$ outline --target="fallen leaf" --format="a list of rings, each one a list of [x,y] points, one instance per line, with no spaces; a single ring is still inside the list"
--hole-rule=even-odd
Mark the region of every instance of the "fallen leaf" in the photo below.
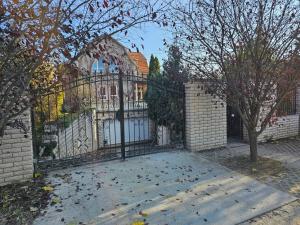
[[[73,203],[78,204],[81,202],[78,200],[77,200]]]
[[[33,177],[36,178],[41,177],[43,175],[40,173],[34,173]]]
[[[145,224],[144,221],[135,221],[131,224],[134,225],[144,225]]]
[[[140,215],[144,217],[147,217],[148,215],[148,214],[141,211],[140,210],[139,215]]]
[[[53,204],[57,204],[61,202],[60,198],[56,197],[54,197],[51,202]]]
[[[54,188],[48,185],[49,186],[45,186],[41,188],[45,191],[47,191],[51,192],[55,189]]]
[[[39,209],[36,207],[30,207],[30,211],[33,212],[35,212]]]

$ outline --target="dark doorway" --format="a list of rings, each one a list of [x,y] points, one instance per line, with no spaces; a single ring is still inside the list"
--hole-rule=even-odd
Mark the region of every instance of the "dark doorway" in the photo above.
[[[227,106],[227,136],[230,138],[237,139],[241,140],[243,136],[243,127],[242,120],[239,114],[233,107],[229,106]]]

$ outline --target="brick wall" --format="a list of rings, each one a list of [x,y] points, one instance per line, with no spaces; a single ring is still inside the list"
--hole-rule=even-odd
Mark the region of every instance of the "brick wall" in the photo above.
[[[267,126],[267,127],[258,138],[258,142],[264,142],[268,140],[274,140],[282,138],[290,137],[299,135],[299,131],[300,127],[299,128],[300,104],[300,88],[298,88],[296,94],[296,114],[294,115],[290,115],[286,116],[278,117],[278,121],[270,126]],[[248,141],[248,138],[247,131],[244,126],[244,140]]]
[[[188,149],[194,151],[198,151],[220,147],[225,146],[227,142],[226,113],[226,104],[222,101],[216,97],[210,95],[205,92],[204,84],[197,82],[185,84],[185,92],[186,96],[185,100],[186,114],[186,145]]]
[[[199,151],[224,146],[227,142],[227,133],[226,104],[217,98],[206,93],[203,84],[197,82],[192,83],[188,83],[185,85],[186,99],[186,144],[187,148],[193,151]],[[297,114],[287,116],[279,117],[277,123],[267,127],[265,131],[258,137],[258,141],[262,142],[270,139],[274,140],[299,135],[300,123],[299,117],[300,115],[300,87],[297,91],[296,102]],[[244,127],[244,140],[248,140],[247,130]]]
[[[31,129],[25,136],[24,132],[19,129],[13,128],[8,127],[5,132],[5,136],[2,138],[0,138],[0,186],[10,183],[18,181],[23,181],[32,177],[33,171],[33,155],[32,146]],[[28,129],[31,127],[30,115],[29,110],[17,119],[21,119]]]
[[[276,123],[271,125],[272,126],[267,126],[267,127],[258,138],[258,142],[264,142],[268,140],[274,140],[288,137],[297,136],[299,132],[299,115],[297,114],[295,115],[291,115],[287,116],[279,117],[277,122]],[[248,141],[248,138],[247,131],[244,127],[244,140]]]

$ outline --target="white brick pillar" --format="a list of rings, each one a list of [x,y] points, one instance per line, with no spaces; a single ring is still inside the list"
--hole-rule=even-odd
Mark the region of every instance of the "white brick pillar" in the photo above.
[[[7,127],[4,137],[0,138],[0,186],[19,181],[24,181],[28,179],[32,178],[33,172],[33,151],[32,144],[31,125],[30,112],[29,110],[15,119],[20,119],[29,131],[25,134],[23,130],[16,128]]]
[[[204,84],[199,82],[194,82],[185,84],[185,90],[186,126],[186,145],[189,150],[194,151],[199,151],[203,150],[216,148],[224,146],[227,144],[227,137],[226,106],[225,102],[221,100],[217,97],[209,94],[205,92]]]

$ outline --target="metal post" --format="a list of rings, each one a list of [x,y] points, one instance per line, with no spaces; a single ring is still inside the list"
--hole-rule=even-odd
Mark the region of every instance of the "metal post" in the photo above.
[[[119,115],[120,122],[120,126],[121,144],[121,154],[122,160],[125,160],[125,136],[124,119],[124,100],[123,83],[123,76],[122,72],[120,72],[118,78],[119,76],[119,107],[120,117]]]
[[[31,125],[32,139],[33,153],[34,157],[33,162],[34,160],[34,172],[33,170],[34,174],[37,170],[37,164],[39,160],[39,155],[36,137],[36,131],[35,120],[34,107],[31,107],[30,110]]]
[[[182,133],[183,147],[186,148],[186,95],[185,88],[183,88],[183,101],[182,105],[183,109],[183,122]]]

